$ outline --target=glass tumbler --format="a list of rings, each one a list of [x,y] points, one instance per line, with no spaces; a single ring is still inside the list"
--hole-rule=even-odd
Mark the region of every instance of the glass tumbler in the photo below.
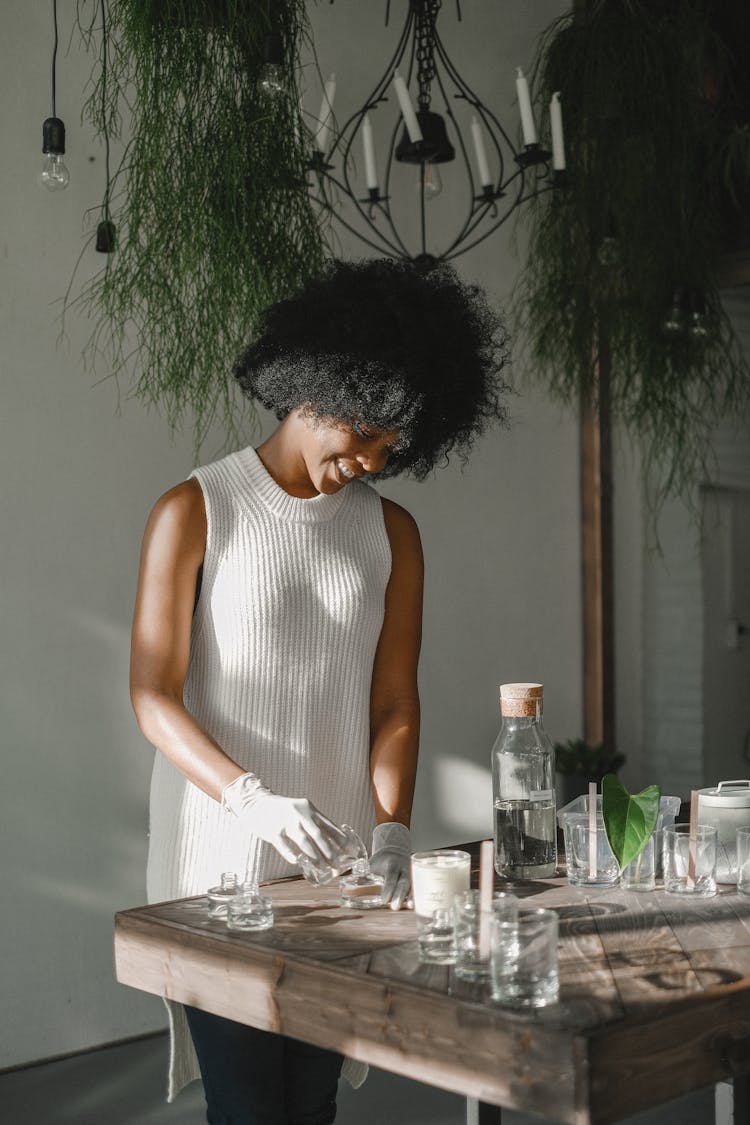
[[[559,996],[558,918],[554,911],[545,909],[520,910],[515,921],[494,918],[492,923],[490,960],[492,997],[498,1003],[512,1007],[535,1008],[557,1003]]]
[[[518,899],[514,895],[504,892],[494,892],[489,911],[482,912],[479,890],[469,890],[455,895],[453,907],[456,952],[455,975],[461,979],[475,981],[490,978],[490,961],[489,957],[491,924],[493,918],[514,921],[518,914]]]
[[[693,847],[693,870],[691,874],[691,845],[689,824],[683,823],[664,830],[663,854],[664,890],[671,894],[691,894],[702,897],[709,897],[717,894],[716,874],[717,858],[717,830],[716,826],[698,825]]]
[[[737,891],[744,895],[750,895],[750,825],[736,829],[737,877]]]

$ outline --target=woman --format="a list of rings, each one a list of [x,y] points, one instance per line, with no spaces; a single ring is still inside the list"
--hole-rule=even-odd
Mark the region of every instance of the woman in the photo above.
[[[400,908],[409,890],[409,823],[416,771],[419,725],[417,670],[421,631],[422,557],[417,524],[402,507],[379,496],[362,478],[409,472],[421,480],[454,448],[464,454],[488,421],[504,418],[499,374],[506,360],[502,328],[479,290],[465,286],[448,266],[418,273],[410,264],[382,261],[331,264],[301,291],[267,310],[257,341],[241,357],[235,373],[243,392],[276,413],[280,424],[264,442],[201,468],[158,500],[145,532],[133,630],[130,695],[142,731],[158,750],[152,783],[148,887],[150,902],[202,893],[227,869],[261,881],[295,873],[298,854],[330,857],[343,822],[372,842],[372,868],[383,873],[392,908]],[[186,1033],[188,1025],[203,1076],[210,1125],[320,1125],[333,1120],[341,1056],[188,1008],[171,1005],[173,1044],[170,1095],[195,1074]]]

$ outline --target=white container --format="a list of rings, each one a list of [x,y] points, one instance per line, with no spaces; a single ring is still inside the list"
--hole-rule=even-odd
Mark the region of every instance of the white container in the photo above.
[[[737,884],[736,832],[738,828],[750,827],[750,779],[720,781],[717,786],[698,790],[698,820],[700,824],[712,825],[716,827],[718,836],[717,855],[717,882]]]

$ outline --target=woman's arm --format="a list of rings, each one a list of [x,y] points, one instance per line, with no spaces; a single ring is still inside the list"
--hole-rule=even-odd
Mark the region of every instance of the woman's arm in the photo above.
[[[370,763],[373,796],[378,823],[394,821],[409,826],[416,776],[420,715],[417,674],[421,637],[423,581],[423,558],[418,528],[410,514],[392,501],[383,499],[384,518],[392,555],[391,575],[386,591],[384,620],[376,653],[372,678],[370,720],[371,740]]]
[[[132,633],[130,682],[131,700],[142,732],[190,781],[216,800],[220,800],[223,788],[245,773],[202,728],[184,706],[183,691],[189,663],[191,625],[197,581],[206,546],[206,521],[204,499],[199,483],[192,478],[170,490],[157,502],[149,518],[144,537]]]

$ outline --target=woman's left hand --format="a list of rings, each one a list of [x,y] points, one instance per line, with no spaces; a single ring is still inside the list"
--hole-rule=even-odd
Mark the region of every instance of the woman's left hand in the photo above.
[[[384,902],[389,902],[392,910],[399,910],[408,896],[411,884],[411,845],[409,829],[399,822],[386,822],[376,826],[373,833],[372,846],[372,853],[369,863],[371,871],[382,876],[384,880]]]

